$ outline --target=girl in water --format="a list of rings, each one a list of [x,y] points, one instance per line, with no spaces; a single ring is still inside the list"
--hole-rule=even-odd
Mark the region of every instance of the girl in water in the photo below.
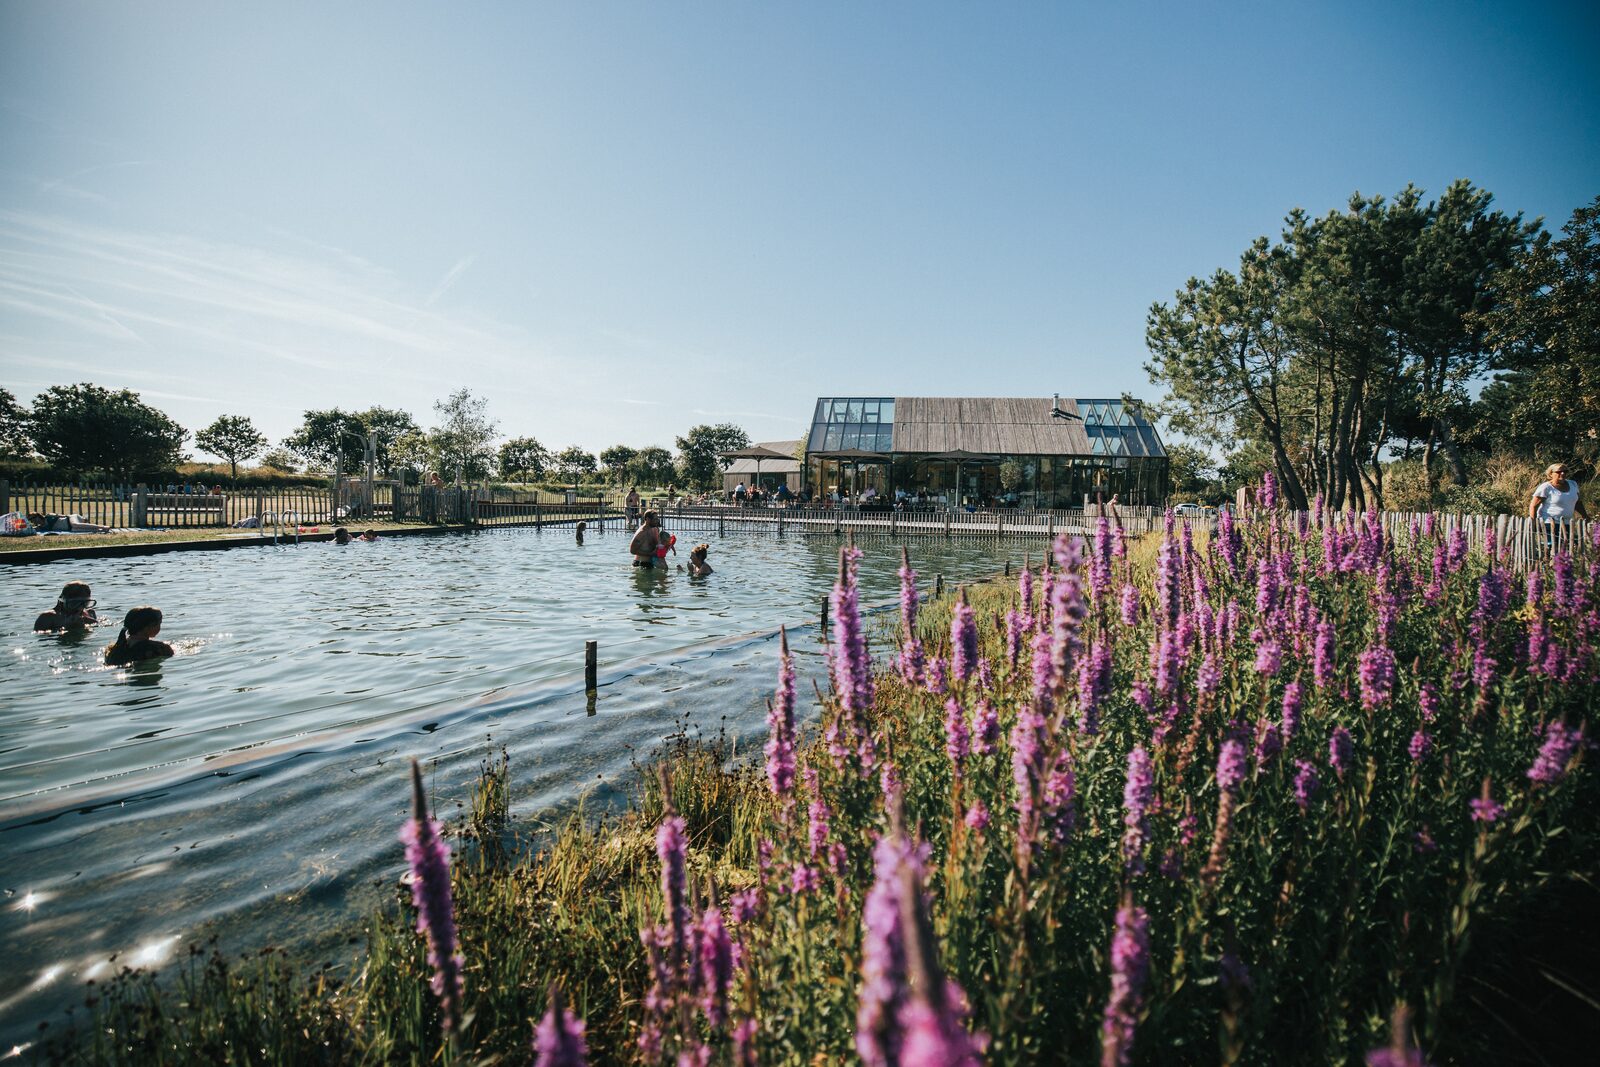
[[[706,560],[709,548],[708,543],[701,543],[691,550],[689,555],[688,574],[693,577],[703,577],[714,573]]]
[[[175,653],[171,645],[153,639],[160,632],[163,616],[159,609],[146,606],[133,608],[127,613],[117,640],[104,651],[104,662],[110,666],[122,666],[144,660],[170,657]]]

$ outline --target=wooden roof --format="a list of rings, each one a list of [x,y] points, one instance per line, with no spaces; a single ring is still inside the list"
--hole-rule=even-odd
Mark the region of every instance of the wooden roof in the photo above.
[[[1089,455],[1092,447],[1082,422],[1051,417],[1052,397],[1023,398],[896,397],[893,432],[893,451],[897,453],[938,453],[961,449],[977,453],[1005,455]],[[1060,402],[1062,409],[1078,415],[1077,401],[1063,397]]]
[[[783,453],[788,459],[761,459],[759,472],[763,475],[773,475],[799,472],[801,464],[792,457],[795,450],[799,444],[798,440],[760,442],[757,446]],[[745,474],[753,476],[757,473],[757,462],[753,459],[738,459],[730,462],[723,473],[736,475]]]

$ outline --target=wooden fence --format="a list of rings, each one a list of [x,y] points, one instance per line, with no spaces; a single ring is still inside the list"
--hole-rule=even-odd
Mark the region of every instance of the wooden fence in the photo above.
[[[45,530],[216,528],[246,525],[268,527],[384,519],[395,515],[393,488],[380,483],[370,501],[352,496],[347,489],[316,487],[242,487],[220,491],[194,485],[151,486],[85,482],[74,485],[41,485],[0,481],[0,515],[15,511],[27,515],[36,527]]]

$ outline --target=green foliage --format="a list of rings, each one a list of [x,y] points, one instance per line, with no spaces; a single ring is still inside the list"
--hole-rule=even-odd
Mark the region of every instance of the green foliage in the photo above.
[[[261,467],[286,473],[295,473],[298,469],[298,464],[293,453],[286,448],[281,447],[267,451],[261,455],[260,460]]]
[[[382,477],[393,477],[401,464],[399,455],[395,450],[396,443],[420,431],[413,417],[405,411],[375,406],[352,416],[361,425],[364,433],[374,434],[375,461],[378,474]]]
[[[1424,202],[1421,191],[1409,186],[1393,198],[1352,196],[1347,210],[1313,218],[1298,209],[1288,214],[1280,241],[1258,237],[1241,257],[1237,272],[1219,270],[1206,280],[1191,278],[1169,304],[1154,304],[1147,319],[1148,374],[1169,391],[1161,411],[1175,427],[1198,438],[1232,441],[1251,448],[1275,473],[1289,503],[1302,508],[1319,492],[1332,506],[1384,507],[1382,463],[1388,449],[1420,441],[1430,486],[1446,471],[1454,485],[1466,484],[1466,466],[1457,441],[1469,425],[1468,386],[1483,373],[1489,348],[1483,324],[1501,296],[1504,277],[1538,227],[1490,208],[1491,195],[1463,181],[1452,184],[1437,201]]]
[[[555,468],[568,483],[575,484],[585,477],[593,474],[599,469],[595,455],[574,444],[564,449],[554,457],[553,463]]]
[[[230,468],[230,477],[237,481],[238,461],[258,455],[268,442],[247,417],[224,415],[194,435],[196,447],[226,460]]]
[[[603,464],[608,479],[619,486],[630,479],[634,471],[634,464],[639,452],[628,446],[618,444],[602,450],[599,455],[599,462]]]
[[[445,475],[468,481],[481,480],[489,475],[495,456],[493,441],[497,433],[497,422],[487,417],[487,399],[475,396],[464,388],[435,403],[435,411],[440,421],[429,436],[436,469]]]
[[[646,446],[638,451],[632,463],[632,479],[636,484],[661,487],[671,483],[676,473],[672,455],[668,449],[658,446]]]
[[[734,424],[725,423],[713,426],[697,425],[675,441],[679,453],[678,473],[683,482],[690,487],[702,490],[720,487],[724,466],[719,454],[747,447],[751,443],[747,433]]]
[[[533,437],[525,436],[509,439],[500,446],[497,458],[497,466],[501,477],[512,480],[543,479],[553,464],[553,457],[549,450]]]
[[[25,459],[32,455],[32,447],[28,439],[27,412],[17,401],[13,393],[0,387],[0,460],[10,460]]]
[[[1495,382],[1484,390],[1476,409],[1485,424],[1479,436],[1487,444],[1511,445],[1546,461],[1581,458],[1593,464],[1600,459],[1600,307],[1600,201],[1600,197],[1573,212],[1558,239],[1545,232],[1506,270],[1497,275],[1499,302],[1478,316],[1501,367]]]
[[[337,467],[349,472],[359,470],[364,462],[366,428],[359,418],[336,407],[331,409],[307,410],[298,429],[283,440],[282,446],[300,459],[306,467],[330,471]]]
[[[1016,459],[1008,459],[1001,463],[999,470],[999,479],[1002,488],[1008,492],[1016,490],[1023,483],[1024,471],[1022,462]]]
[[[1169,462],[1170,492],[1175,499],[1217,503],[1227,496],[1212,457],[1204,450],[1188,443],[1168,443],[1164,446]]]
[[[127,390],[113,391],[87,382],[69,386],[53,386],[36,396],[27,424],[33,445],[39,454],[58,468],[74,474],[101,472],[129,481],[137,474],[170,470],[177,462],[187,432],[162,412],[143,403],[135,392]]]

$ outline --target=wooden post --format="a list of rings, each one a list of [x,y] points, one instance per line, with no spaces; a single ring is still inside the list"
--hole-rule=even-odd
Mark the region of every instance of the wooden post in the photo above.
[[[147,512],[147,496],[148,492],[146,484],[138,483],[136,490],[133,504],[131,525],[136,528],[142,528],[146,526]]]
[[[1049,515],[1047,534],[1048,539],[1053,543],[1055,539],[1055,515],[1053,510],[1050,510]]]
[[[947,510],[945,514],[944,523],[944,533],[948,538],[951,534],[952,512]]]
[[[597,641],[591,640],[585,642],[585,684],[587,689],[593,691],[597,686]]]
[[[11,511],[10,502],[10,482],[6,479],[0,479],[0,514],[6,514]]]
[[[780,511],[778,515],[777,524],[777,531],[779,535],[783,535],[785,531],[785,519],[784,512]]]
[[[1003,520],[1003,514],[997,511],[996,513],[997,531],[997,536],[1002,536],[1004,531]]]
[[[724,519],[723,515],[719,512],[718,517],[718,532],[719,536],[724,535],[725,532]]]
[[[934,599],[942,598],[944,591],[944,579],[942,574],[936,574],[934,592]]]
[[[1011,566],[1011,562],[1008,557],[1005,563],[1004,572],[1004,576],[1009,578],[1012,573]]]
[[[826,643],[828,638],[829,610],[829,598],[826,594],[822,597],[820,616],[820,626],[823,642]]]
[[[892,536],[898,534],[898,513],[891,510],[890,532]]]

